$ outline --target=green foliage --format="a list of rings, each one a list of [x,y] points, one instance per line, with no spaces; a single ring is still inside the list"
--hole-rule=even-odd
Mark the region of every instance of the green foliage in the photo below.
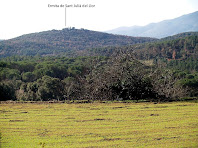
[[[17,99],[16,98],[15,93],[15,89],[14,91],[13,87],[8,84],[2,83],[0,83],[0,101],[13,100]]]
[[[38,95],[40,99],[45,101],[50,100],[56,99],[59,100],[63,99],[63,86],[61,81],[59,80],[61,79],[56,78],[52,78],[48,76],[43,76],[45,77],[41,77],[43,78],[38,80],[37,81],[39,87],[38,88]]]
[[[31,72],[26,72],[22,74],[22,80],[25,82],[31,82],[35,80],[35,75]]]
[[[13,79],[17,80],[21,78],[19,70],[15,69],[3,68],[2,70],[1,68],[0,75],[0,80],[8,79],[12,80]]]
[[[75,58],[57,57],[10,57],[1,60],[0,65],[0,81],[7,82],[11,81],[12,85],[9,88],[13,90],[16,94],[16,98],[19,100],[25,100],[23,101],[32,100],[36,101],[38,100],[42,100],[44,101],[56,99],[57,100],[62,100],[74,98],[79,95],[78,90],[79,92],[81,86],[77,82],[78,77],[85,75],[89,71],[90,71],[93,65],[92,63],[97,63],[97,61],[102,61],[107,58],[101,57],[79,57]],[[5,91],[1,91],[6,93],[8,88],[6,87],[3,87]],[[20,83],[17,82],[20,81]]]
[[[123,82],[119,82],[111,87],[112,93],[113,91],[113,96],[111,97],[116,97],[114,96],[118,97],[114,99],[116,99],[127,100],[146,100],[150,99],[155,100],[157,98],[157,94],[154,90],[151,82],[148,78],[146,79],[141,79],[138,74],[134,74],[129,77],[126,78]]]

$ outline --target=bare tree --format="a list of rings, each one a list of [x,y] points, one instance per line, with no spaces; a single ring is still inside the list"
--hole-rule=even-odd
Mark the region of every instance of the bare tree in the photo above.
[[[187,89],[184,88],[178,84],[177,83],[178,79],[172,74],[174,73],[169,70],[161,69],[156,69],[152,74],[151,72],[151,76],[150,76],[153,81],[152,80],[153,87],[154,85],[154,90],[158,93],[158,97],[159,101],[167,100],[168,101],[180,98],[186,96],[187,92]]]

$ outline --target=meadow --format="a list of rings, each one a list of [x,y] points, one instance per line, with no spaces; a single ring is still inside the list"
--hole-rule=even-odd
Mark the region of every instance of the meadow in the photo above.
[[[194,148],[198,147],[198,104],[191,102],[176,102],[172,103],[161,103],[157,104],[151,103],[88,103],[81,104],[51,103],[0,103],[0,148],[57,148],[80,148],[109,147],[119,147],[123,148],[136,147],[158,147],[168,148],[175,147]]]

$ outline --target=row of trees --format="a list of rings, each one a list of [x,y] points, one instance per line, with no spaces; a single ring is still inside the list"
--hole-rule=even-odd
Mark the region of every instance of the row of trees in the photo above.
[[[92,68],[97,61],[103,61],[107,59],[103,57],[79,57],[75,58],[57,57],[9,57],[1,60],[0,65],[0,83],[2,96],[1,100],[45,100],[43,101],[55,99],[60,100],[77,97],[78,97],[75,93],[79,91],[74,88],[77,87],[79,82],[78,81],[79,76],[85,76]]]

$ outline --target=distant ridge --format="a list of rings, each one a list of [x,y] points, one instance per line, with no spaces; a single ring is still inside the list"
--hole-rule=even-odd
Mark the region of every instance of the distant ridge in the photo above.
[[[123,27],[118,28],[108,31],[105,32],[109,33],[122,35],[135,36],[153,37],[155,38],[163,38],[169,36],[170,36],[184,32],[193,32],[198,31],[198,11],[196,11],[196,12],[184,15],[180,17],[173,19],[169,20],[165,20],[161,22],[157,23],[152,23],[145,26],[141,26]]]

